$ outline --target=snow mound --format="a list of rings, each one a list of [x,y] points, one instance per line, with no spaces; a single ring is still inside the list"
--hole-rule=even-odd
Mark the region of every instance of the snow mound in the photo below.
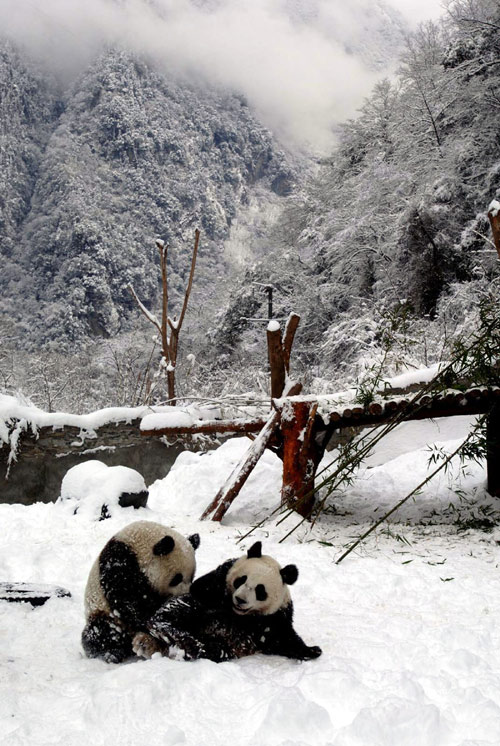
[[[145,493],[147,498],[147,487],[141,474],[135,470],[124,466],[109,466],[98,460],[90,460],[79,464],[69,469],[62,481],[59,502],[71,509],[73,513],[84,513],[88,518],[100,519],[103,515],[103,505],[108,515],[119,506],[125,506],[123,496],[136,496]]]

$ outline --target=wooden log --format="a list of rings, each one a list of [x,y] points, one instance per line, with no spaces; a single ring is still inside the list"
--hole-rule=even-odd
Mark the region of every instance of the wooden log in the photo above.
[[[433,397],[426,395],[413,404],[407,402],[408,408],[403,413],[403,421],[409,421],[462,415],[481,414],[488,412],[493,403],[500,399],[500,388],[487,389],[487,396],[477,396],[478,390],[470,397],[466,397],[465,394],[458,394],[454,402],[447,402],[444,397],[440,396]],[[352,417],[352,410],[348,411],[349,416],[345,417],[343,413],[337,412],[328,413],[329,430],[347,428],[354,426],[359,427],[372,426],[386,422],[397,413],[399,413],[399,405],[397,401],[392,400],[384,403],[383,412],[370,411],[370,407],[361,415],[356,418]]]
[[[286,507],[294,510],[304,517],[309,517],[315,504],[314,481],[317,467],[323,455],[325,446],[318,443],[316,437],[317,424],[316,420],[317,404],[309,401],[290,401],[287,405],[287,415],[283,414],[281,425],[284,440],[283,451],[283,470],[282,503]]]
[[[38,606],[42,605],[51,598],[71,597],[71,593],[67,590],[58,586],[52,585],[15,582],[0,582],[0,601],[29,603],[33,606]]]
[[[191,425],[181,426],[169,426],[162,428],[151,430],[141,430],[141,435],[150,437],[153,436],[191,434],[214,434],[227,432],[242,433],[246,433],[259,432],[267,422],[267,418],[261,418],[253,420],[209,420],[196,422]]]
[[[486,430],[487,452],[487,489],[490,495],[500,498],[500,402],[496,400],[488,416]]]
[[[236,466],[230,476],[201,516],[201,520],[221,521],[226,512],[236,497],[270,441],[279,424],[281,415],[279,410],[274,410],[257,437],[251,445],[249,450]]]
[[[285,384],[286,376],[285,359],[281,337],[281,333],[279,325],[277,329],[267,329],[268,356],[271,379],[271,398],[278,398],[282,396]]]
[[[480,399],[481,397],[481,389],[477,388],[472,388],[474,389],[470,389],[465,392],[465,397],[468,401]]]
[[[500,205],[495,199],[489,206],[488,216],[490,223],[491,228],[495,246],[500,259]]]
[[[286,372],[289,373],[290,369],[290,363],[291,351],[296,331],[300,321],[300,316],[292,312],[289,316],[286,324],[283,339],[283,346],[284,364]]]

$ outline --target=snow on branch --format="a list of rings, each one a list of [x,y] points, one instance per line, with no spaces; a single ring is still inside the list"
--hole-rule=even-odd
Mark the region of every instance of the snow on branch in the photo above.
[[[130,282],[127,286],[131,292],[139,308],[149,321],[155,325],[159,332],[161,332],[161,327],[157,317],[148,310],[141,301],[137,295],[131,283]]]

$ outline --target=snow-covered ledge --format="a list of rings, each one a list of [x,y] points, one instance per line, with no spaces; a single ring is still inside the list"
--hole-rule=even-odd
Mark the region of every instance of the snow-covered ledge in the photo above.
[[[199,439],[193,438],[188,443],[179,441],[167,443],[159,439],[144,439],[140,433],[140,422],[149,415],[174,415],[175,407],[163,407],[107,408],[83,415],[60,412],[49,413],[11,396],[0,395],[0,502],[19,502],[25,504],[54,501],[59,496],[62,479],[69,468],[85,460],[98,459],[110,466],[123,465],[139,471],[148,485],[167,474],[177,455],[188,447],[196,450],[202,447]],[[205,413],[197,408],[189,417],[201,418]]]

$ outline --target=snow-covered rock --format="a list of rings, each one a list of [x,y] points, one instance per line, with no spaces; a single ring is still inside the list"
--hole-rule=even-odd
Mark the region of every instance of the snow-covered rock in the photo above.
[[[133,469],[123,466],[109,466],[98,460],[88,460],[69,469],[62,481],[59,501],[75,513],[83,513],[88,517],[98,519],[107,517],[115,511],[118,506],[139,508],[145,506],[148,498],[148,491],[142,475]]]

